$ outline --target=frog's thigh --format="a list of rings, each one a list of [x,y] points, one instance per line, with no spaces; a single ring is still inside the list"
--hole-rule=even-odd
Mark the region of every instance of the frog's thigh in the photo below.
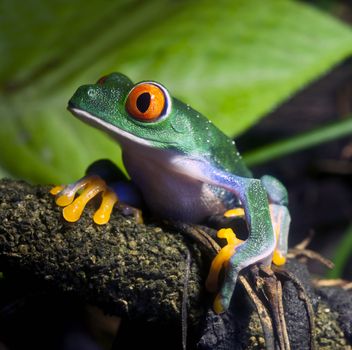
[[[268,175],[266,175],[261,178],[261,181],[267,193],[270,204],[270,211],[271,219],[276,238],[276,248],[273,255],[273,263],[276,265],[281,265],[285,263],[286,259],[287,252],[288,246],[288,237],[290,221],[291,221],[289,212],[287,207],[288,203],[288,194],[286,189],[278,179]]]

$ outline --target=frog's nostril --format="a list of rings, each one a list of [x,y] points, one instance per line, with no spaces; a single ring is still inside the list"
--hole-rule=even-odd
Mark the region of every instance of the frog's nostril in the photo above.
[[[96,90],[93,88],[89,88],[87,91],[88,96],[91,98],[95,98],[97,94]]]

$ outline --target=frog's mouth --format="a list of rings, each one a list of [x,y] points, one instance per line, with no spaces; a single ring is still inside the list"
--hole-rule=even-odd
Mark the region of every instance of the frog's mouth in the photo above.
[[[88,124],[98,128],[108,133],[121,144],[128,140],[141,145],[148,146],[152,147],[152,142],[156,142],[158,141],[140,138],[105,121],[100,118],[93,115],[86,111],[80,109],[74,106],[74,104],[70,101],[67,108],[74,116]]]

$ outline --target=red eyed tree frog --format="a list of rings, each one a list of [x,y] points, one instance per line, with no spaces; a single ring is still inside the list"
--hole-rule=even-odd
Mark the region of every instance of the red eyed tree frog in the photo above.
[[[213,260],[207,282],[208,289],[214,292],[217,288],[218,276],[221,268],[225,268],[224,280],[214,302],[214,309],[218,314],[228,309],[239,272],[244,268],[254,263],[275,264],[279,265],[285,263],[290,216],[287,208],[288,198],[286,189],[279,181],[268,175],[256,180],[243,162],[234,142],[225,135],[200,113],[173,97],[163,85],[153,81],[145,81],[135,84],[123,74],[113,73],[99,79],[97,83],[79,87],[69,102],[68,109],[78,118],[107,132],[120,144],[126,169],[131,178],[130,183],[121,183],[119,172],[105,162],[98,162],[90,168],[89,174],[71,185],[54,187],[50,193],[56,195],[57,204],[64,207],[63,214],[66,221],[78,221],[87,202],[97,194],[102,192],[102,203],[92,219],[99,225],[109,221],[111,210],[117,200],[136,207],[141,199],[157,217],[192,223],[203,223],[210,215],[221,214],[228,216],[244,216],[249,234],[245,241],[239,240],[231,229],[221,229],[217,236],[227,239],[228,243]],[[83,191],[75,198],[79,189]]]

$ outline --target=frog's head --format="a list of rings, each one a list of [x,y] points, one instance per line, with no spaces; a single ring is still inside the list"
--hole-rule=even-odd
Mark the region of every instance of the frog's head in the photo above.
[[[102,78],[95,84],[81,86],[75,93],[69,102],[68,109],[79,118],[110,133],[119,141],[121,145],[130,144],[128,141],[163,149],[173,149],[186,152],[195,148],[194,142],[202,140],[195,140],[194,133],[200,133],[205,128],[208,121],[197,112],[176,99],[172,98],[166,88],[160,84],[152,81],[145,81],[135,84],[123,74],[113,73]]]

